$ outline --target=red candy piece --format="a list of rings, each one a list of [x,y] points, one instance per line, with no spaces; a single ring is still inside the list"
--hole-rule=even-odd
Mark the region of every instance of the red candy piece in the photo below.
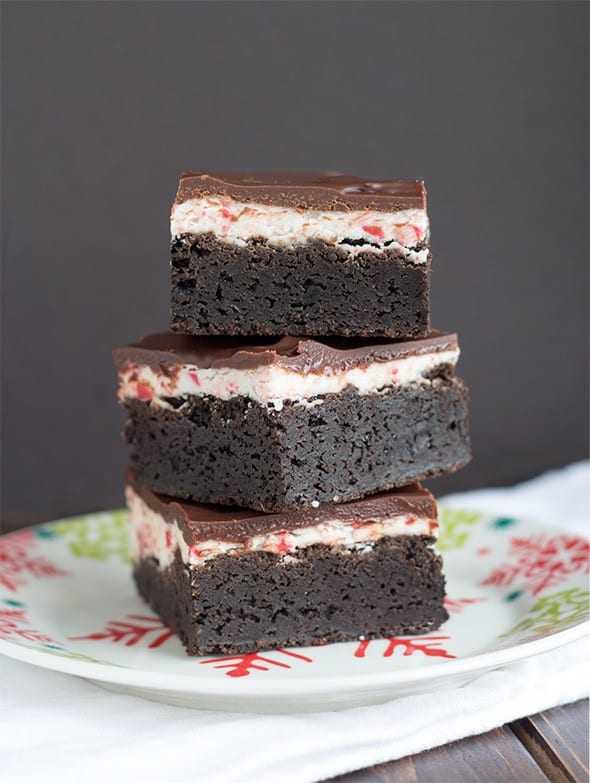
[[[200,381],[197,372],[191,370],[191,371],[188,372],[189,376],[194,383],[197,387],[200,386]]]
[[[384,239],[384,232],[379,226],[363,225],[361,227],[365,233],[370,235],[379,239]]]
[[[141,399],[146,400],[150,400],[154,397],[150,387],[144,384],[138,383],[137,386],[137,396]]]
[[[286,553],[292,551],[292,546],[287,542],[287,538],[288,534],[287,531],[282,531],[278,533],[277,532],[278,542],[277,548],[280,553]]]

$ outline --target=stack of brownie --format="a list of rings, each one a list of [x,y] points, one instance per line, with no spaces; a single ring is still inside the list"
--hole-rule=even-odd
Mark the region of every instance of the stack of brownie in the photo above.
[[[119,398],[128,413],[125,435],[133,450],[127,481],[135,581],[141,594],[180,637],[190,654],[244,653],[266,648],[422,633],[437,628],[446,618],[441,560],[434,548],[438,526],[435,500],[417,481],[459,468],[468,461],[467,389],[454,373],[459,353],[457,335],[429,329],[429,227],[423,182],[410,181],[375,182],[337,175],[266,174],[252,175],[183,173],[171,217],[171,332],[152,335],[114,352],[119,378]]]

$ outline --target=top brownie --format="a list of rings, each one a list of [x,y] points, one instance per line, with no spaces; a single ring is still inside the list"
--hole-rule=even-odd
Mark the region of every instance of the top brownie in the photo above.
[[[370,181],[337,174],[300,174],[290,173],[238,174],[191,172],[182,174],[171,216],[172,303],[171,329],[191,334],[266,335],[320,335],[410,337],[424,336],[429,330],[429,230],[424,183],[410,180]]]

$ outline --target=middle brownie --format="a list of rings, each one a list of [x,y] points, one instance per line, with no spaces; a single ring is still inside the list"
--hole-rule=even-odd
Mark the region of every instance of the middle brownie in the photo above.
[[[459,352],[456,335],[432,331],[428,337],[411,341],[336,339],[311,340],[291,337],[249,343],[247,338],[195,337],[165,333],[151,336],[113,352],[119,373],[119,398],[129,414],[124,436],[133,448],[132,461],[138,480],[156,492],[197,502],[242,506],[267,511],[279,511],[330,502],[342,502],[460,468],[470,459],[467,419],[467,388],[453,375]]]

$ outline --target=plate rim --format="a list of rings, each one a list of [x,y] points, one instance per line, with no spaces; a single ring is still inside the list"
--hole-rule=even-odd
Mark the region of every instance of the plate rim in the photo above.
[[[512,647],[405,671],[371,672],[355,675],[330,675],[320,678],[299,677],[292,679],[251,680],[247,678],[232,681],[232,695],[241,695],[275,697],[331,693],[341,689],[344,682],[348,689],[358,689],[364,686],[384,687],[417,684],[446,677],[493,669],[560,647],[590,635],[590,620],[565,629]],[[191,675],[117,666],[109,663],[85,661],[60,655],[58,651],[48,653],[5,640],[0,640],[0,654],[43,668],[84,678],[141,688],[207,695],[227,695],[227,680],[200,677]],[[194,659],[199,662],[209,656]]]
[[[318,678],[299,676],[293,679],[283,678],[260,679],[256,678],[232,678],[231,689],[229,693],[227,679],[199,677],[197,669],[189,674],[121,666],[101,661],[87,661],[62,655],[59,650],[40,650],[15,641],[0,639],[0,655],[45,669],[100,682],[105,682],[156,691],[166,690],[173,693],[187,693],[206,696],[222,695],[228,697],[258,696],[276,698],[331,694],[344,688],[351,691],[363,688],[391,688],[421,684],[428,681],[494,669],[555,649],[590,635],[590,618],[561,630],[547,633],[540,637],[504,648],[430,664],[421,668],[342,675],[328,675]],[[46,521],[0,535],[1,540],[26,531],[33,531],[58,522],[114,513],[123,509],[104,509]],[[469,510],[493,517],[495,514],[466,506],[464,510]],[[520,520],[538,524],[525,516],[515,515]],[[214,656],[195,656],[195,663]],[[557,530],[550,525],[545,525],[548,530]],[[292,648],[314,650],[312,646],[305,648]],[[318,650],[330,645],[319,645]]]

